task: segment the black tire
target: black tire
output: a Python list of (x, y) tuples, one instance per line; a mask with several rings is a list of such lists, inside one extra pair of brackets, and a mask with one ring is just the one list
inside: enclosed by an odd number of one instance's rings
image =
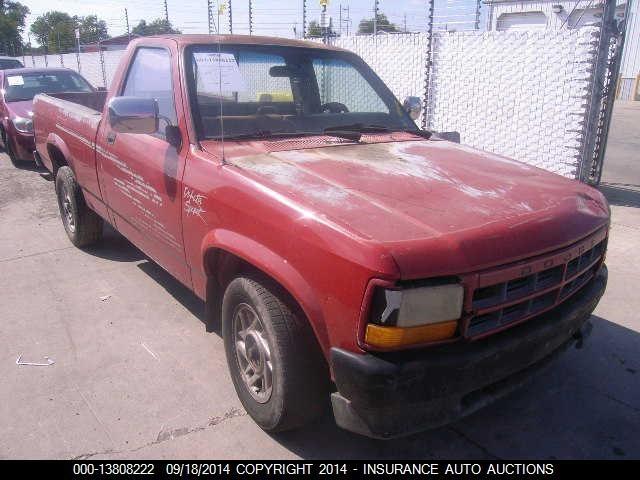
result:
[[(268, 279), (257, 276), (255, 278), (239, 277), (230, 282), (225, 292), (222, 305), (222, 329), (228, 366), (238, 397), (248, 413), (262, 429), (272, 432), (289, 430), (306, 425), (322, 415), (328, 405), (329, 395), (329, 373), (313, 333), (303, 313), (289, 307), (285, 301), (287, 297), (280, 288)], [(236, 314), (248, 306), (258, 315), (269, 350), (272, 370), (272, 387), (269, 397), (258, 401), (254, 395), (259, 395), (257, 386), (252, 393), (242, 374), (240, 364), (242, 360), (236, 340), (240, 338), (235, 326), (239, 320)]]
[(5, 152), (6, 152), (11, 162), (15, 167), (19, 166), (21, 162), (17, 158), (13, 149), (9, 138), (3, 129), (1, 133)]
[(77, 247), (85, 247), (95, 243), (101, 239), (103, 230), (103, 220), (93, 211), (87, 206), (82, 192), (75, 179), (73, 172), (69, 166), (63, 166), (57, 170), (55, 182), (55, 188), (59, 207), (63, 225), (68, 236), (72, 243)]

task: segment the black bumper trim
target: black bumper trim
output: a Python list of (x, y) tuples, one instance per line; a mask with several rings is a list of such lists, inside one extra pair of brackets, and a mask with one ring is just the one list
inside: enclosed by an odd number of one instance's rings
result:
[(464, 342), (421, 350), (383, 354), (358, 354), (336, 348), (331, 348), (331, 362), (337, 390), (331, 397), (336, 422), (345, 429), (376, 438), (392, 438), (448, 423), (469, 414), (512, 390), (549, 362), (557, 354), (588, 334), (590, 325), (587, 321), (603, 294), (607, 283), (607, 268), (603, 265), (594, 278), (569, 300), (550, 311), (513, 328), (476, 342)]
[(37, 166), (41, 168), (45, 168), (45, 167), (40, 157), (40, 154), (36, 151), (38, 150), (34, 150), (33, 153), (33, 157), (35, 162)]

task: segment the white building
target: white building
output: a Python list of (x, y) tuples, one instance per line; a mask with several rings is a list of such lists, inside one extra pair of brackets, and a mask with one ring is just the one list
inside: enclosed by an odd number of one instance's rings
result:
[[(500, 31), (515, 30), (555, 29), (564, 28), (571, 29), (591, 25), (600, 21), (602, 13), (602, 2), (597, 0), (484, 0), (489, 7), (487, 29)], [(631, 0), (631, 6), (627, 23), (627, 31), (618, 87), (620, 99), (629, 99), (640, 100), (640, 11), (639, 6), (640, 0)], [(616, 18), (623, 19), (627, 6), (627, 0), (617, 0)]]

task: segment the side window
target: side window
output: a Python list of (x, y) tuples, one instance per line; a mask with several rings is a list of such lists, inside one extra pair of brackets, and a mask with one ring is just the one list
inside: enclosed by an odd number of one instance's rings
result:
[(389, 113), (388, 108), (366, 79), (350, 64), (342, 60), (329, 58), (313, 60), (313, 65), (319, 89), (321, 104), (336, 102), (344, 104), (350, 112)]
[(139, 48), (136, 53), (132, 64), (127, 75), (122, 95), (135, 97), (152, 98), (157, 100), (160, 119), (158, 136), (164, 137), (164, 129), (167, 124), (177, 125), (177, 118), (175, 107), (172, 80), (170, 56), (167, 50), (159, 48)]

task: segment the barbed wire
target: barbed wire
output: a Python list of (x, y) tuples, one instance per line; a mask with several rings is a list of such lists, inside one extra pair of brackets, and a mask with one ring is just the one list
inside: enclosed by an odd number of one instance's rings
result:
[[(298, 0), (285, 4), (268, 5), (265, 0), (222, 1), (192, 0), (137, 0), (133, 6), (129, 0), (111, 0), (109, 14), (101, 18), (99, 11), (84, 14), (87, 6), (86, 0), (64, 0), (71, 6), (68, 15), (82, 17), (95, 14), (106, 26), (109, 36), (117, 37), (134, 34), (135, 27), (143, 21), (148, 24), (158, 19), (168, 19), (171, 27), (185, 33), (207, 33), (209, 29), (209, 15), (213, 16), (215, 25), (220, 22), (220, 33), (261, 34), (303, 38), (304, 33), (309, 33), (309, 27), (312, 21), (326, 31), (331, 27), (332, 34), (356, 34), (362, 21), (374, 18), (375, 2), (370, 0), (368, 5), (361, 1), (356, 2), (347, 0), (329, 2), (324, 12), (318, 1)], [(86, 50), (87, 46), (85, 41), (78, 42), (75, 38), (69, 38), (69, 32), (49, 37), (42, 46), (29, 28), (37, 18), (51, 11), (40, 8), (30, 12), (28, 25), (22, 33), (23, 44), (0, 45), (5, 54), (26, 55), (30, 51), (40, 53), (62, 54)], [(421, 32), (427, 31), (428, 19), (427, 0), (422, 9), (414, 1), (378, 1), (378, 12), (385, 15), (388, 22), (395, 27), (386, 29), (402, 33)], [(476, 0), (440, 0), (432, 18), (434, 29), (456, 29), (460, 30), (477, 28), (477, 19), (481, 3)], [(224, 11), (218, 15), (218, 9), (224, 4)], [(125, 16), (125, 9), (129, 9), (128, 20)], [(327, 25), (320, 25), (324, 17)], [(77, 28), (74, 22), (69, 28)], [(231, 16), (234, 22), (229, 22)]]

